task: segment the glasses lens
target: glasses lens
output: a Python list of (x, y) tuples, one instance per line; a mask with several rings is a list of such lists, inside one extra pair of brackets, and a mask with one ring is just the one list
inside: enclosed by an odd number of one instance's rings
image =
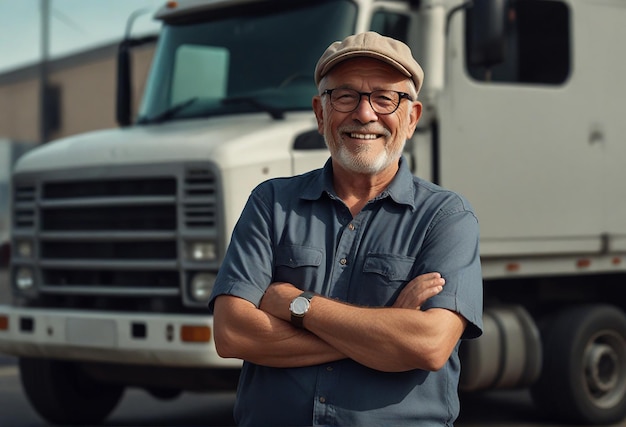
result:
[(370, 95), (370, 103), (375, 112), (382, 114), (389, 114), (395, 111), (398, 106), (400, 101), (400, 97), (398, 93), (393, 91), (383, 90), (375, 91)]
[[(386, 90), (373, 91), (369, 96), (369, 102), (374, 111), (379, 114), (391, 114), (397, 109), (400, 102), (400, 96), (397, 92)], [(353, 112), (358, 106), (362, 96), (358, 91), (351, 89), (343, 89), (334, 89), (331, 93), (331, 103), (334, 109), (340, 112)]]
[(357, 91), (350, 89), (334, 89), (331, 94), (331, 103), (334, 109), (340, 112), (350, 112), (357, 108), (360, 100), (360, 95)]

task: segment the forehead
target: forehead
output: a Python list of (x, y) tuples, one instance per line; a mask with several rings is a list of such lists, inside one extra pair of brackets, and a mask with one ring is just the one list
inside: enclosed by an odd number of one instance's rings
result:
[(360, 57), (343, 61), (331, 69), (327, 75), (328, 83), (333, 86), (344, 85), (358, 85), (367, 84), (375, 86), (386, 87), (392, 85), (407, 84), (409, 78), (407, 77), (398, 70), (385, 62), (376, 59), (364, 57)]

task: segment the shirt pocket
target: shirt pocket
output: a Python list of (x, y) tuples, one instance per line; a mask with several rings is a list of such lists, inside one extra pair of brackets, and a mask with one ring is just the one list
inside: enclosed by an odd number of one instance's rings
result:
[(377, 276), (376, 281), (382, 285), (400, 284), (407, 282), (410, 278), (413, 266), (416, 258), (392, 254), (374, 253), (369, 253), (366, 257), (363, 268), (363, 274)]
[(320, 274), (320, 270), (324, 256), (324, 251), (318, 248), (312, 247), (293, 245), (281, 245), (276, 248), (275, 259), (275, 269), (273, 281), (282, 281), (290, 283), (302, 289), (315, 289), (317, 284), (316, 282)]
[(391, 306), (406, 283), (412, 279), (412, 272), (415, 258), (395, 254), (373, 253), (368, 253), (364, 261), (362, 273), (361, 288), (355, 297), (355, 304), (367, 306)]

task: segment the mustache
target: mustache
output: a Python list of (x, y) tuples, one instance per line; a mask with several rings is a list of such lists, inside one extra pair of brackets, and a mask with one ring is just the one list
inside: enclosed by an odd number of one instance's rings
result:
[(391, 136), (391, 132), (387, 129), (383, 127), (374, 125), (361, 126), (359, 125), (345, 125), (340, 127), (336, 130), (340, 133), (364, 133), (382, 135), (387, 137)]

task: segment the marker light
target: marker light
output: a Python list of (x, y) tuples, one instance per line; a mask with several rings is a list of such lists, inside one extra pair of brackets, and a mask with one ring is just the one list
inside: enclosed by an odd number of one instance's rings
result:
[(200, 325), (183, 325), (180, 330), (181, 342), (209, 342), (211, 337), (211, 330), (208, 326)]

